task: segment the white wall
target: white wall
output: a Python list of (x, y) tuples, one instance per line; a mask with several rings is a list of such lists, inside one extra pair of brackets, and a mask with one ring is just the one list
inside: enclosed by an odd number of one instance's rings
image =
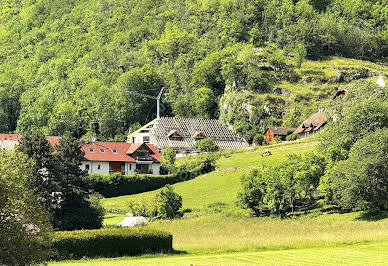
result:
[[(91, 174), (109, 174), (109, 162), (91, 161), (83, 161), (81, 167), (82, 170), (85, 170), (86, 164), (89, 164), (89, 169), (88, 173)], [(125, 174), (127, 175), (131, 175), (135, 174), (136, 164), (137, 163), (130, 163), (126, 162), (125, 165)], [(150, 169), (152, 169), (154, 175), (160, 175), (160, 163), (152, 163), (152, 165), (150, 165)], [(100, 169), (98, 169), (98, 166), (100, 166)]]
[(125, 165), (125, 174), (128, 175), (133, 175), (135, 172), (136, 167), (136, 163), (130, 163), (126, 162)]
[(85, 170), (87, 164), (89, 165), (89, 169), (88, 173), (91, 174), (109, 174), (109, 162), (95, 161), (83, 161), (82, 164), (81, 169), (84, 170)]
[(160, 163), (153, 163), (151, 166), (153, 171), (153, 175), (160, 175)]
[(143, 143), (144, 141), (144, 137), (150, 137), (150, 133), (149, 132), (145, 133), (140, 133), (140, 132), (138, 133), (134, 133), (130, 135), (129, 135), (127, 139), (129, 143)]

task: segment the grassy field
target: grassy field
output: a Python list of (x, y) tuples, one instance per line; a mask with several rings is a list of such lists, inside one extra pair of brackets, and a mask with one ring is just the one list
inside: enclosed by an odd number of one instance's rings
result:
[[(271, 150), (273, 156), (265, 157), (261, 156), (261, 148), (253, 152), (243, 152), (235, 153), (217, 160), (217, 169), (213, 172), (198, 177), (190, 181), (178, 183), (173, 186), (176, 192), (182, 196), (183, 200), (183, 208), (198, 211), (206, 211), (211, 204), (222, 205), (231, 211), (241, 211), (235, 208), (236, 195), (240, 187), (240, 179), (243, 174), (256, 167), (267, 165), (275, 165), (287, 159), (287, 155), (292, 154), (300, 154), (308, 151), (312, 151), (316, 143), (303, 141), (292, 145), (285, 144), (265, 147)], [(129, 200), (149, 199), (153, 197), (156, 191), (139, 194), (105, 199), (102, 201), (104, 208), (108, 210), (112, 209), (117, 210), (128, 211)], [(116, 215), (108, 214), (105, 223), (110, 224), (117, 223), (117, 217), (123, 217), (123, 215)]]
[[(221, 157), (217, 161), (217, 169), (213, 172), (198, 177), (190, 181), (174, 184), (174, 188), (183, 198), (183, 207), (192, 209), (192, 212), (186, 213), (183, 218), (169, 221), (156, 221), (146, 226), (171, 232), (174, 238), (173, 247), (177, 252), (173, 254), (165, 254), (109, 259), (98, 259), (52, 263), (63, 265), (210, 265), (214, 264), (221, 265), (310, 265), (314, 264), (327, 265), (383, 265), (388, 263), (388, 213), (375, 215), (358, 212), (341, 214), (322, 205), (306, 214), (296, 213), (284, 219), (276, 217), (250, 217), (246, 211), (242, 210), (235, 205), (236, 195), (239, 189), (241, 175), (256, 167), (277, 164), (287, 159), (287, 155), (294, 153), (301, 154), (314, 149), (317, 143), (311, 140), (264, 147), (270, 149), (273, 155), (268, 157), (261, 157), (261, 148), (253, 152), (237, 152)], [(155, 191), (140, 194), (107, 199), (103, 203), (106, 209), (122, 210), (122, 214), (108, 213), (105, 220), (106, 225), (119, 223), (124, 217), (128, 209), (128, 201), (153, 197)]]
[(382, 241), (382, 242), (359, 244), (325, 248), (310, 248), (298, 249), (276, 250), (257, 252), (250, 252), (228, 253), (208, 255), (209, 254), (201, 255), (197, 254), (191, 255), (162, 255), (135, 257), (128, 257), (109, 259), (97, 259), (91, 260), (69, 261), (58, 263), (53, 263), (48, 265), (144, 265), (242, 265), (337, 265), (387, 265), (388, 257), (388, 241)]

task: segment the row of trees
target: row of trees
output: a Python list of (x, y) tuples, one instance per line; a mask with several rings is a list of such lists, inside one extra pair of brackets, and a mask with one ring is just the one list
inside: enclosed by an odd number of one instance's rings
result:
[(336, 205), (344, 210), (370, 210), (375, 209), (384, 210), (388, 209), (388, 178), (388, 89), (379, 87), (369, 82), (359, 82), (352, 85), (347, 91), (346, 96), (336, 99), (329, 107), (327, 113), (332, 119), (320, 135), (320, 144), (316, 152), (307, 154), (303, 156), (290, 156), (287, 161), (279, 166), (255, 170), (242, 178), (242, 188), (238, 196), (240, 206), (249, 209), (257, 216), (269, 213), (283, 215), (296, 209), (305, 210), (320, 198), (325, 198), (326, 203)]
[[(8, 0), (0, 2), (0, 48), (1, 52), (0, 61), (0, 132), (16, 131), (23, 132), (36, 128), (42, 129), (45, 135), (62, 135), (68, 130), (78, 137), (91, 138), (94, 132), (102, 139), (124, 140), (126, 131), (137, 122), (143, 124), (151, 120), (155, 113), (154, 101), (133, 96), (122, 90), (126, 90), (156, 95), (163, 85), (168, 89), (163, 99), (163, 115), (216, 117), (220, 114), (219, 101), (227, 86), (235, 85), (236, 89), (260, 93), (267, 92), (269, 88), (266, 72), (257, 69), (257, 57), (253, 55), (253, 48), (268, 46), (267, 60), (278, 69), (284, 68), (283, 51), (294, 54), (296, 65), (303, 63), (304, 57), (315, 58), (328, 55), (341, 55), (358, 58), (385, 60), (387, 56), (387, 11), (384, 0), (327, 0), (323, 1), (311, 0), (213, 0), (209, 1), (147, 0), (121, 1), (95, 0), (53, 0), (31, 1)], [(232, 121), (239, 128), (248, 121), (249, 127), (241, 131), (251, 139), (254, 135), (250, 134), (257, 122), (253, 118), (237, 117)], [(264, 114), (257, 109), (255, 116), (265, 119)]]

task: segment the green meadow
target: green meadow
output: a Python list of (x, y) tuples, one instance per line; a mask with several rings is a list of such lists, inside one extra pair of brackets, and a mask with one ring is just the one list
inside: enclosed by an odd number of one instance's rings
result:
[[(377, 215), (363, 212), (339, 213), (322, 203), (307, 213), (295, 213), (283, 219), (276, 217), (251, 217), (247, 211), (241, 209), (235, 204), (241, 176), (254, 168), (281, 163), (290, 154), (302, 154), (313, 150), (318, 144), (312, 139), (263, 147), (253, 151), (239, 151), (222, 155), (217, 161), (217, 170), (189, 181), (175, 184), (174, 189), (183, 197), (183, 208), (188, 212), (180, 219), (155, 221), (145, 226), (165, 230), (173, 234), (174, 254), (160, 254), (135, 257), (114, 258), (59, 262), (52, 264), (73, 265), (206, 265), (218, 264), (237, 265), (241, 264), (256, 265), (310, 265), (314, 264), (327, 265), (382, 265), (388, 262), (388, 214), (384, 213)], [(113, 225), (121, 221), (129, 210), (128, 205), (129, 200), (151, 200), (156, 191), (152, 191), (141, 194), (104, 199), (103, 204), (108, 212), (105, 219), (105, 226)], [(273, 156), (261, 157), (262, 149), (269, 149)]]

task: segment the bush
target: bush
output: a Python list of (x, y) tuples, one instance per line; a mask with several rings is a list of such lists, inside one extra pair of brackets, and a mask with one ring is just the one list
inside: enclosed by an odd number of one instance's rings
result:
[(162, 166), (166, 169), (167, 169), (170, 174), (175, 171), (175, 166), (176, 156), (172, 148), (170, 146), (163, 151), (162, 156), (163, 159), (161, 165)]
[(139, 201), (131, 200), (129, 203), (129, 207), (130, 211), (133, 216), (153, 217), (155, 217), (157, 214), (157, 207), (154, 201), (152, 200), (148, 200), (142, 199)]
[(298, 134), (291, 134), (287, 136), (286, 139), (288, 141), (293, 141), (298, 139)]
[(214, 152), (219, 150), (219, 146), (215, 143), (214, 143), (212, 139), (208, 138), (205, 139), (197, 141), (195, 147), (196, 145), (196, 150), (198, 150), (200, 152)]
[(57, 260), (66, 259), (77, 259), (85, 257), (114, 257), (130, 255), (137, 255), (147, 253), (151, 253), (168, 252), (172, 250), (172, 235), (166, 232), (152, 229), (138, 228), (107, 228), (96, 230), (86, 230), (67, 232), (57, 232), (53, 241), (53, 251), (52, 258)]
[(263, 134), (262, 134), (258, 133), (260, 134), (256, 134), (253, 139), (253, 143), (257, 145), (263, 145), (264, 142), (264, 138)]
[(165, 219), (169, 219), (173, 218), (177, 216), (179, 212), (179, 210), (182, 206), (182, 197), (174, 191), (172, 187), (170, 185), (166, 185), (158, 194), (156, 194), (155, 200), (156, 204), (156, 208), (158, 217)]

